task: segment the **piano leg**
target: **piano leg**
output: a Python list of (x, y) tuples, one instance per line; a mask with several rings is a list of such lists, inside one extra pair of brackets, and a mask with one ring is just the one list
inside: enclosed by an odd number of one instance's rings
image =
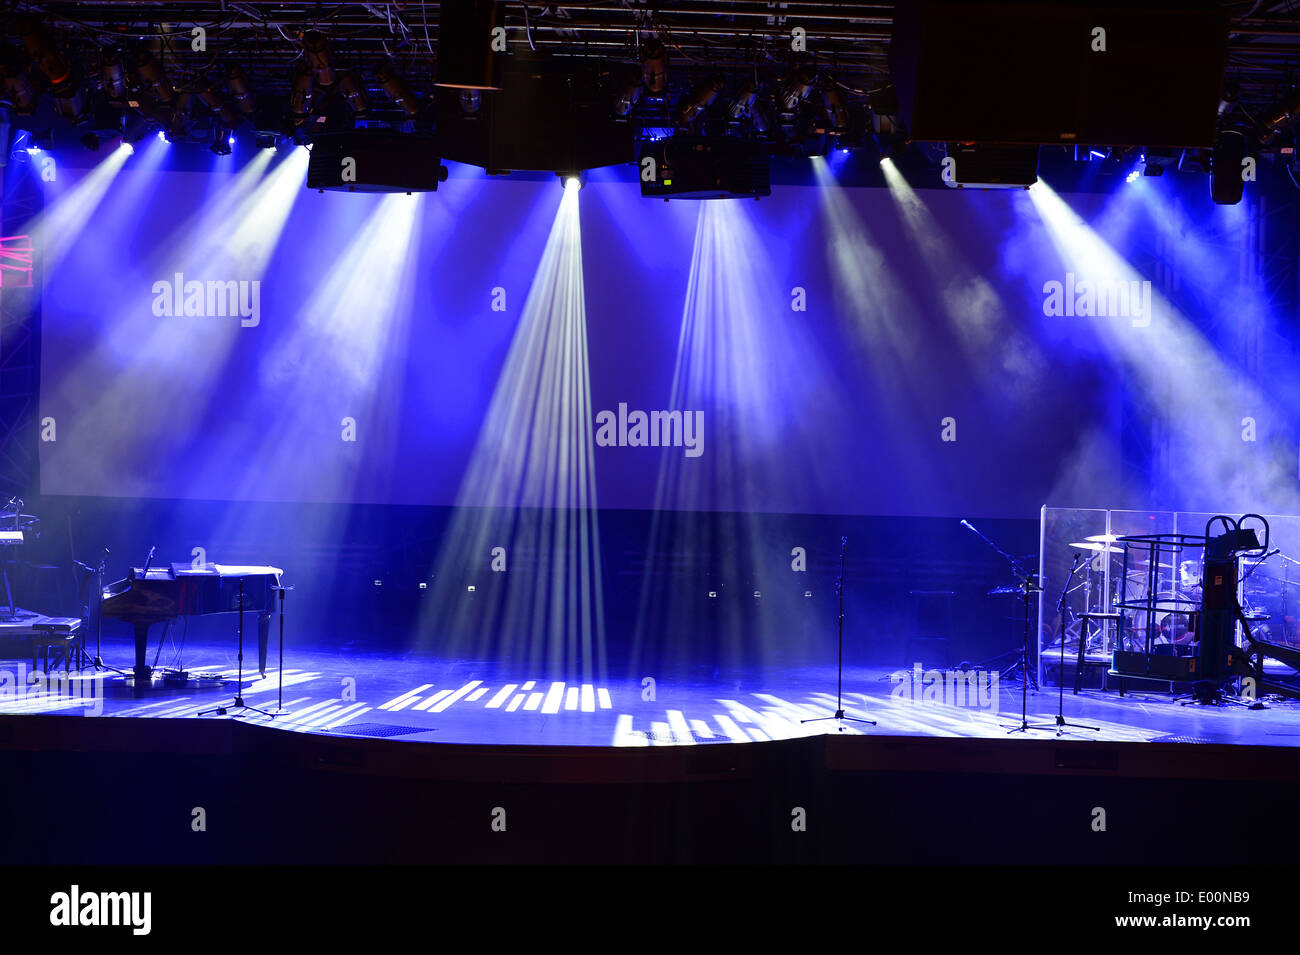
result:
[(258, 659), (259, 671), (262, 677), (266, 677), (266, 664), (271, 616), (270, 612), (263, 612), (258, 614)]
[(149, 623), (134, 623), (135, 659), (134, 675), (135, 679), (135, 691), (140, 694), (145, 687), (149, 685), (151, 671), (146, 662)]

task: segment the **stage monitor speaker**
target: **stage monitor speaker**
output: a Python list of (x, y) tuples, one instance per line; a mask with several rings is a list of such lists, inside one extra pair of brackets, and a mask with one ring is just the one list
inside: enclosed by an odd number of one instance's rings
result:
[(911, 138), (920, 141), (1022, 144), (1101, 144), (1116, 146), (1208, 147), (1213, 144), (1227, 48), (1228, 17), (1219, 4), (1162, 3), (1157, 0), (1047, 3), (1035, 2), (965, 2), (961, 0), (917, 0), (897, 6), (889, 57), (901, 113)]
[(321, 190), (376, 193), (437, 191), (438, 183), (447, 179), (447, 169), (442, 164), (433, 139), (391, 133), (358, 130), (345, 132), (322, 134), (313, 139), (307, 175), (307, 188)]

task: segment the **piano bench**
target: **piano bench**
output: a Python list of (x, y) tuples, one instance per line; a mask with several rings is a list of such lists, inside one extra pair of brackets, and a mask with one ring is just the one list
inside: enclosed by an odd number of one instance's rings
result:
[(70, 672), (73, 650), (81, 634), (82, 619), (69, 617), (53, 617), (32, 625), (32, 629), (35, 633), (32, 642), (32, 665), (33, 671), (37, 670), (39, 658), (43, 651), (45, 667), (42, 672), (49, 673), (51, 649), (62, 649), (65, 674)]

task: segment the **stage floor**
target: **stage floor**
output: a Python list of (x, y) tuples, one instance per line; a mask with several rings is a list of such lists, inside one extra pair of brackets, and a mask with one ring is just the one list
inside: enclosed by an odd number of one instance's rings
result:
[[(1021, 721), (1021, 684), (999, 680), (995, 692), (986, 680), (983, 694), (958, 688), (942, 701), (893, 667), (849, 667), (844, 674), (844, 703), (847, 715), (877, 720), (877, 724), (800, 721), (834, 714), (836, 675), (833, 667), (653, 680), (562, 681), (499, 664), (440, 660), (426, 655), (290, 650), (283, 676), (283, 710), (272, 717), (248, 710), (200, 716), (201, 712), (231, 702), (236, 689), (236, 656), (230, 647), (189, 643), (184, 648), (184, 670), (202, 681), (183, 687), (156, 686), (138, 697), (121, 675), (74, 672), (66, 685), (30, 685), (30, 666), (14, 648), (0, 647), (0, 714), (41, 713), (105, 718), (238, 719), (289, 732), (464, 744), (644, 747), (757, 742), (833, 733), (918, 737), (1003, 738)], [(1181, 705), (1166, 693), (1085, 691), (1076, 697), (1066, 688), (1065, 719), (1100, 728), (1096, 731), (1066, 727), (1065, 739), (1119, 742), (1170, 742), (1300, 746), (1300, 702), (1269, 701), (1266, 709)], [(273, 662), (265, 680), (245, 672), (242, 696), (250, 706), (276, 711), (279, 682)], [(1029, 722), (1054, 724), (1058, 697), (1054, 686), (1029, 692)], [(104, 660), (125, 668), (133, 658), (128, 641), (104, 642)], [(1024, 739), (1055, 739), (1055, 727), (1012, 735)]]

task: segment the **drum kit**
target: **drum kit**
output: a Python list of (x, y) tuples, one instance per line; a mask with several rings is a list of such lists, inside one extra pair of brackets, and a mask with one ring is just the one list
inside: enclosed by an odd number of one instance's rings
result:
[(1171, 555), (1164, 553), (1156, 555), (1130, 553), (1125, 561), (1124, 535), (1109, 533), (1089, 536), (1068, 545), (1083, 552), (1086, 558), (1079, 583), (1069, 589), (1070, 596), (1082, 590), (1082, 612), (1073, 613), (1063, 632), (1064, 645), (1077, 647), (1083, 632), (1086, 652), (1108, 655), (1115, 649), (1128, 649), (1140, 642), (1149, 624), (1142, 613), (1131, 615), (1116, 635), (1107, 631), (1103, 621), (1117, 605), (1138, 601), (1151, 603), (1159, 617), (1155, 622), (1162, 632), (1174, 633), (1170, 640), (1179, 639), (1192, 629), (1186, 613), (1176, 613), (1199, 600), (1200, 558), (1178, 562), (1178, 575), (1174, 574), (1175, 562), (1162, 559)]

